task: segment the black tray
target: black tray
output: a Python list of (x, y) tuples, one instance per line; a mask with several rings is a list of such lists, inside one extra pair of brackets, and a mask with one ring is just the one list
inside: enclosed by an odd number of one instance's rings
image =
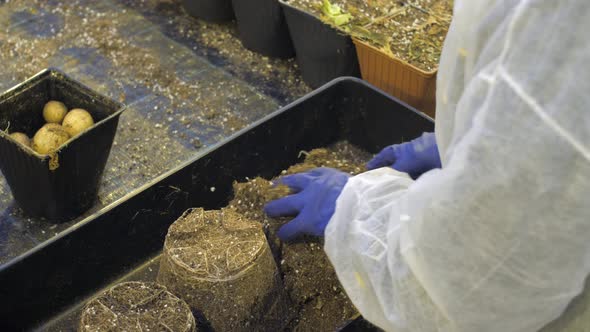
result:
[(229, 21), (234, 18), (234, 14), (231, 0), (183, 0), (183, 5), (186, 11), (193, 17), (213, 22), (218, 22)]
[(323, 22), (314, 16), (295, 7), (284, 1), (280, 1), (294, 45), (298, 64), (301, 70), (304, 82), (314, 89), (337, 77), (346, 76), (361, 77), (356, 49), (350, 37)]
[(133, 271), (160, 252), (168, 226), (188, 208), (195, 207), (214, 209), (226, 206), (232, 195), (232, 181), (259, 176), (271, 178), (298, 161), (298, 152), (328, 145), (341, 140), (346, 140), (374, 154), (388, 144), (397, 143), (419, 136), (422, 132), (434, 130), (431, 119), (358, 79), (352, 78), (341, 78), (259, 121), (222, 142), (213, 146), (200, 155), (143, 187), (134, 195), (88, 222), (82, 223), (0, 269), (0, 330), (13, 330), (17, 328), (47, 327), (48, 323), (60, 325), (60, 318), (98, 291)]
[(233, 6), (236, 17), (240, 39), (244, 47), (267, 56), (283, 58), (289, 58), (294, 56), (295, 52), (282, 9), (277, 0), (233, 0)]

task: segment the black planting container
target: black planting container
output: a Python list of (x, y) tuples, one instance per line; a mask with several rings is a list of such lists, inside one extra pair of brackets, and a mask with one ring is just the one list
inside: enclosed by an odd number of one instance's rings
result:
[(182, 3), (186, 11), (193, 17), (212, 22), (217, 22), (230, 21), (234, 18), (234, 14), (232, 6), (232, 0), (183, 0)]
[(251, 50), (271, 57), (288, 58), (293, 57), (295, 53), (292, 42), (282, 10), (278, 0), (233, 0), (233, 6), (236, 17), (240, 39), (245, 47)]
[(360, 77), (361, 73), (356, 50), (351, 38), (312, 15), (297, 8), (284, 1), (280, 1), (294, 45), (298, 64), (301, 70), (303, 79), (311, 88), (316, 88), (337, 77), (346, 76)]
[[(95, 121), (94, 126), (61, 146), (52, 157), (38, 154), (31, 149), (15, 142), (6, 131), (0, 129), (0, 168), (8, 184), (17, 203), (27, 215), (46, 218), (55, 221), (66, 221), (83, 213), (95, 202), (100, 179), (110, 152), (120, 115), (125, 109), (124, 105), (99, 94), (54, 69), (47, 69), (6, 92), (0, 96), (0, 128), (13, 132), (17, 131), (26, 133), (31, 138), (44, 123), (42, 112), (44, 104), (50, 100), (63, 101), (68, 108), (85, 108), (92, 116)], [(58, 167), (52, 171), (49, 166), (52, 160)]]
[(147, 262), (161, 252), (168, 228), (187, 208), (198, 207), (216, 209), (227, 205), (233, 194), (232, 183), (259, 176), (272, 178), (299, 161), (298, 153), (345, 140), (374, 154), (387, 145), (410, 140), (434, 129), (433, 120), (356, 78), (340, 78), (279, 110), (215, 145), (118, 202), (111, 208), (92, 216), (24, 255), (0, 267), (0, 331), (38, 328), (45, 331), (71, 331), (71, 319), (87, 299), (105, 287), (118, 282), (127, 274), (144, 274), (149, 272), (153, 281), (158, 265), (150, 266)]

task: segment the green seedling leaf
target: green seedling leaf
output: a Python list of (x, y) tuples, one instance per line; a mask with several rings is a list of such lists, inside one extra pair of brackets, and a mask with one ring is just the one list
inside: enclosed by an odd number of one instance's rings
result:
[(323, 2), (322, 11), (329, 21), (330, 21), (337, 26), (340, 26), (348, 24), (352, 18), (352, 15), (348, 13), (344, 13), (339, 5), (331, 4), (329, 0), (324, 0)]
[(336, 26), (340, 26), (348, 24), (352, 18), (353, 17), (349, 14), (342, 14), (334, 17), (334, 23)]
[(325, 15), (330, 16), (334, 16), (342, 14), (342, 12), (341, 8), (337, 5), (331, 4), (329, 0), (324, 0), (322, 9)]

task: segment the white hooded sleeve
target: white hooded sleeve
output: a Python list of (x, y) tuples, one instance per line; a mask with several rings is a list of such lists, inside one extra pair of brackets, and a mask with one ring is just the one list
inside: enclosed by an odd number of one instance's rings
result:
[(336, 211), (326, 230), (325, 249), (345, 290), (364, 317), (385, 330), (401, 332), (442, 331), (536, 331), (562, 314), (570, 301), (584, 289), (584, 282), (590, 271), (590, 72), (590, 41), (584, 33), (590, 30), (590, 1), (483, 1), (455, 0), (455, 17), (445, 45), (438, 84), (436, 132), (444, 168), (430, 171), (415, 181), (386, 167), (351, 178), (337, 201)]

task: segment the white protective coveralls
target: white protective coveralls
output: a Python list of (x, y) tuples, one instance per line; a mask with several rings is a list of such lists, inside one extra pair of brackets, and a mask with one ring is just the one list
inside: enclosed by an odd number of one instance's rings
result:
[[(346, 292), (364, 317), (385, 330), (401, 332), (442, 331), (536, 331), (561, 315), (573, 298), (584, 290), (585, 279), (590, 271), (590, 68), (590, 0), (455, 0), (453, 21), (445, 43), (438, 76), (436, 134), (443, 167), (426, 173), (416, 181), (389, 168), (382, 168), (351, 178), (337, 201), (336, 210), (326, 229), (325, 249)], [(578, 315), (586, 315), (587, 324), (563, 322), (559, 331), (590, 331), (590, 304), (581, 304)]]

